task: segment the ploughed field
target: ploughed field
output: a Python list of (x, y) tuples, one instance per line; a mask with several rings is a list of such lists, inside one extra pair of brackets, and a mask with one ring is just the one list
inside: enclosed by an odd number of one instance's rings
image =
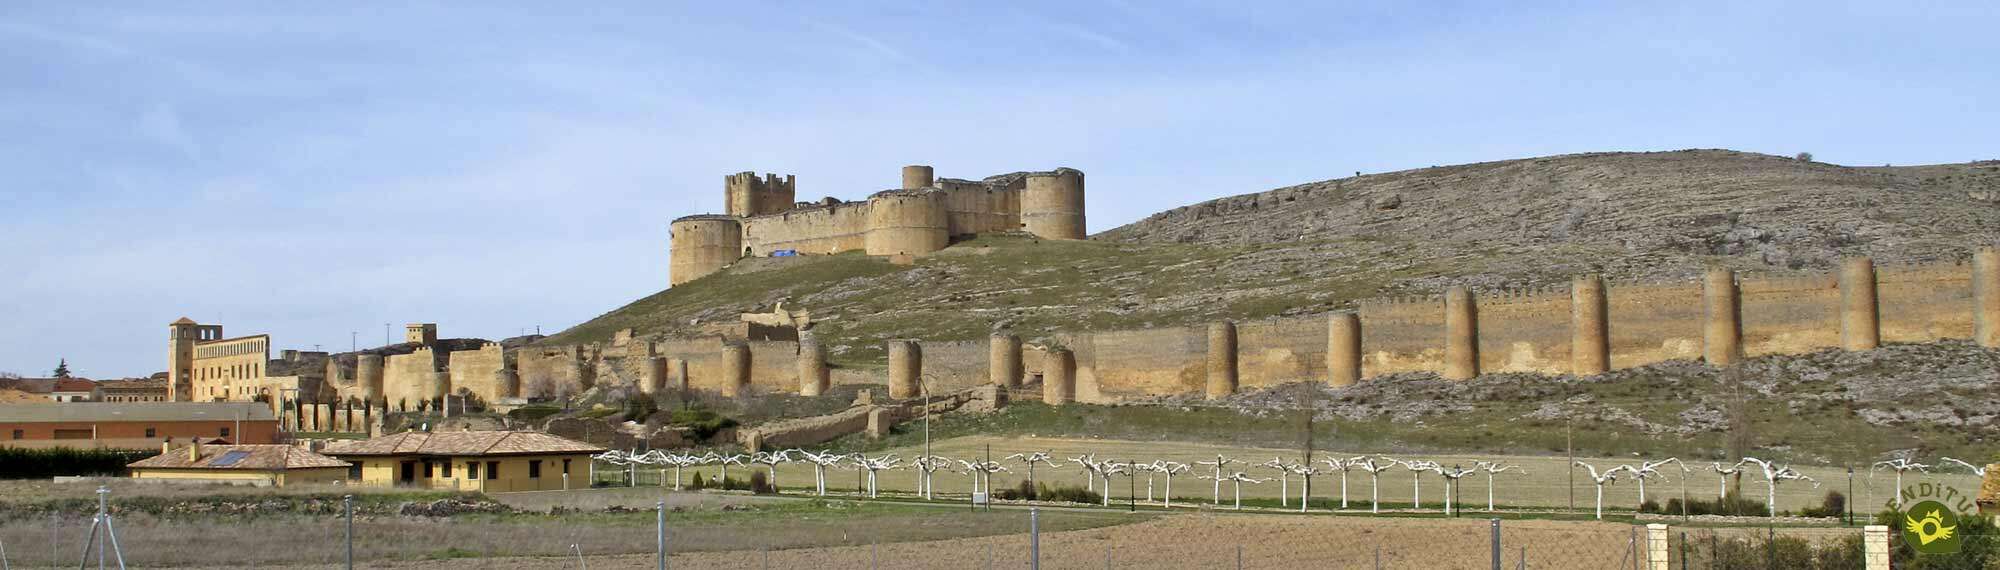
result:
[[(1050, 532), (1047, 525), (1075, 514), (1060, 511), (1042, 513), (1044, 530), (1039, 539), (1040, 563), (1047, 568), (1234, 568), (1240, 559), (1241, 568), (1369, 568), (1420, 569), (1486, 567), (1491, 557), (1491, 526), (1486, 520), (1462, 520), (1285, 516), (1275, 515), (1185, 514), (1102, 528)], [(668, 563), (677, 568), (869, 569), (968, 568), (1025, 568), (1033, 548), (1025, 531), (1011, 534), (921, 542), (768, 550), (759, 549), (675, 554)], [(1503, 523), (1503, 567), (1514, 568), (1525, 555), (1528, 568), (1579, 569), (1623, 568), (1631, 563), (1635, 528), (1627, 524), (1529, 520)], [(575, 568), (578, 560), (557, 557), (425, 561), (385, 566), (439, 568)], [(655, 557), (649, 554), (585, 557), (590, 568), (654, 568)], [(1857, 531), (1849, 529), (1797, 529), (1784, 532), (1817, 544), (1829, 544)], [(1005, 513), (1024, 531), (1028, 514), (1020, 510)]]

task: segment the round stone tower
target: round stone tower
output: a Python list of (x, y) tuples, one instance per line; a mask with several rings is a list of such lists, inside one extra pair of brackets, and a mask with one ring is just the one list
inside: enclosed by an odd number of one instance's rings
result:
[(697, 215), (680, 218), (673, 221), (670, 228), (670, 286), (676, 286), (720, 270), (740, 258), (743, 252), (741, 223), (732, 217), (716, 215)]
[(1059, 168), (1051, 172), (1029, 174), (1021, 198), (1021, 218), (1024, 229), (1032, 234), (1045, 239), (1081, 240), (1085, 238), (1085, 188), (1084, 173), (1068, 168)]
[(911, 189), (932, 187), (934, 183), (934, 168), (927, 165), (910, 165), (902, 167), (902, 189)]
[(919, 255), (943, 249), (949, 242), (949, 223), (944, 192), (933, 189), (895, 190), (880, 192), (870, 197), (867, 230), (863, 240), (867, 255)]

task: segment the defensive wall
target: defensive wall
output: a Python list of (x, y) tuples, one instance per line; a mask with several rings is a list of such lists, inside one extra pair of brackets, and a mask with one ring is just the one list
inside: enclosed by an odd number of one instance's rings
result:
[(930, 166), (904, 166), (899, 188), (874, 193), (863, 202), (845, 202), (830, 197), (814, 202), (795, 203), (796, 178), (769, 174), (760, 179), (752, 171), (725, 176), (726, 215), (704, 214), (678, 218), (670, 224), (670, 285), (677, 285), (719, 271), (745, 256), (766, 256), (785, 249), (812, 256), (859, 250), (877, 256), (917, 256), (943, 249), (955, 239), (986, 233), (1024, 231), (1046, 239), (1085, 239), (1084, 174), (1066, 167), (1044, 172), (1019, 172), (988, 177), (979, 181), (935, 178)]
[[(1864, 350), (1881, 344), (1960, 338), (2000, 347), (2000, 254), (1989, 248), (1978, 251), (1972, 262), (1878, 268), (1866, 258), (1851, 258), (1828, 274), (1772, 277), (1712, 269), (1694, 281), (1612, 282), (1584, 275), (1565, 285), (1523, 290), (1472, 291), (1456, 287), (1438, 295), (1360, 300), (1353, 311), (1233, 323), (1092, 332), (1049, 331), (1031, 343), (1006, 333), (975, 341), (890, 340), (887, 369), (834, 369), (830, 382), (886, 384), (893, 399), (994, 384), (1017, 387), (1045, 380), (1044, 394), (1055, 401), (1106, 402), (1157, 394), (1206, 393), (1217, 397), (1240, 390), (1303, 380), (1324, 381), (1339, 385), (1397, 373), (1429, 372), (1457, 380), (1495, 371), (1585, 375), (1676, 359), (1700, 359), (1720, 366), (1762, 355), (1803, 353), (1829, 348)], [(521, 370), (590, 369), (593, 375), (647, 378), (641, 369), (656, 361), (660, 387), (683, 386), (722, 393), (813, 393), (812, 371), (826, 371), (824, 351), (801, 351), (794, 341), (730, 341), (708, 337), (635, 342), (611, 350), (594, 346), (531, 350), (521, 356)]]

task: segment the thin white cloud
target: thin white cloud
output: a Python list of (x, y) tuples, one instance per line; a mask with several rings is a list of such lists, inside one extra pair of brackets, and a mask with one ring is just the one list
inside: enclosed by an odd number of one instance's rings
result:
[(199, 154), (199, 146), (185, 128), (178, 113), (172, 105), (161, 103), (148, 108), (140, 117), (137, 127), (139, 133), (147, 139), (179, 151), (187, 158), (197, 158)]
[(888, 59), (896, 61), (909, 61), (910, 59), (905, 53), (888, 44), (873, 37), (855, 31), (849, 28), (823, 20), (803, 17), (802, 21), (809, 26), (844, 39)]
[(1070, 23), (1054, 23), (1051, 28), (1055, 31), (1103, 48), (1109, 51), (1121, 53), (1129, 53), (1132, 48), (1128, 43), (1107, 35)]

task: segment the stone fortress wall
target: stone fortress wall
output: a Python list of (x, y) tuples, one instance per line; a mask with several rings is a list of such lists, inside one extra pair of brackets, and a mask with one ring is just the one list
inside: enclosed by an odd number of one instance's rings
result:
[[(1193, 326), (1051, 334), (1035, 343), (1002, 333), (983, 341), (891, 341), (889, 370), (834, 370), (833, 383), (888, 384), (891, 398), (914, 397), (922, 392), (944, 393), (984, 384), (1026, 385), (1040, 380), (1050, 400), (1107, 403), (1127, 398), (1200, 392), (1213, 396), (1300, 380), (1325, 381), (1337, 385), (1397, 373), (1434, 372), (1450, 379), (1467, 379), (1489, 371), (1587, 375), (1674, 359), (1700, 359), (1720, 365), (1762, 355), (1803, 353), (1828, 348), (1865, 350), (1883, 343), (1965, 338), (2000, 347), (2000, 254), (1988, 247), (1975, 254), (1973, 263), (1876, 268), (1867, 258), (1851, 258), (1835, 273), (1800, 277), (1739, 276), (1717, 268), (1696, 281), (1623, 283), (1583, 275), (1568, 285), (1521, 291), (1472, 291), (1456, 288), (1435, 296), (1362, 300), (1353, 312)], [(563, 369), (587, 370), (599, 382), (613, 376), (646, 380), (645, 368), (661, 370), (655, 389), (686, 386), (726, 394), (813, 393), (800, 370), (826, 369), (823, 351), (800, 351), (795, 341), (731, 341), (711, 338), (630, 341), (621, 346), (532, 349), (519, 356), (523, 379), (543, 373), (568, 381)]]
[(766, 256), (785, 249), (812, 256), (859, 250), (882, 256), (918, 256), (942, 249), (954, 240), (984, 233), (1024, 231), (1046, 239), (1085, 239), (1084, 173), (1067, 167), (1045, 172), (1020, 172), (989, 177), (978, 181), (935, 178), (932, 166), (904, 166), (899, 188), (875, 193), (863, 202), (845, 202), (832, 198), (796, 203), (796, 177), (743, 172), (725, 177), (727, 213), (689, 216), (674, 220), (670, 227), (670, 285), (678, 285), (721, 270), (744, 256)]

